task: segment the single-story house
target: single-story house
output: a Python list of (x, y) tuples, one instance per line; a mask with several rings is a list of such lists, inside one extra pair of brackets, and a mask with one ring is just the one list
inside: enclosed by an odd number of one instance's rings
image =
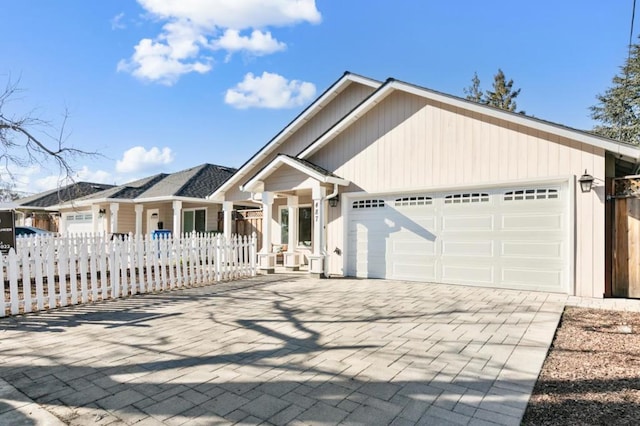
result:
[[(233, 203), (253, 203), (263, 209), (263, 242), (258, 259), (262, 268), (269, 272), (274, 269), (274, 245), (284, 250), (284, 265), (293, 269), (308, 261), (310, 274), (329, 276), (348, 276), (501, 287), (505, 288), (549, 291), (591, 297), (603, 297), (611, 256), (606, 230), (612, 225), (606, 210), (609, 180), (636, 171), (640, 157), (640, 148), (528, 116), (512, 113), (392, 79), (382, 82), (347, 72), (214, 191), (209, 198), (223, 204), (225, 231), (230, 227)], [(593, 178), (592, 188), (583, 193), (579, 180), (582, 175)]]
[(61, 212), (60, 225), (60, 232), (69, 234), (86, 233), (119, 233), (148, 234), (159, 229), (169, 230), (173, 233), (204, 232), (217, 231), (217, 217), (221, 205), (206, 197), (211, 193), (212, 188), (216, 188), (234, 173), (236, 169), (210, 164), (201, 165), (171, 174), (161, 173), (118, 186), (66, 203), (55, 206)]
[(59, 222), (60, 212), (53, 207), (63, 203), (72, 202), (75, 200), (112, 187), (115, 185), (87, 182), (75, 182), (68, 185), (15, 200), (16, 225), (21, 226), (33, 226), (54, 232), (59, 232)]

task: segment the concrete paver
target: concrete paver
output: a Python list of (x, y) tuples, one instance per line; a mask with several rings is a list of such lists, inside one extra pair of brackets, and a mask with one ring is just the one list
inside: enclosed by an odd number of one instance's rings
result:
[(26, 424), (130, 424), (142, 425), (219, 424), (456, 424), (519, 424), (567, 298), (561, 295), (483, 288), (381, 280), (332, 279), (319, 280), (297, 275), (276, 275), (211, 286), (140, 296), (122, 300), (0, 320), (0, 418)]

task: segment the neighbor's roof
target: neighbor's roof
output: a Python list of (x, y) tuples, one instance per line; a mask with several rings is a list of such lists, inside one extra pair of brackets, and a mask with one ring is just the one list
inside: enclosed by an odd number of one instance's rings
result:
[(45, 208), (78, 199), (114, 187), (114, 185), (86, 182), (76, 182), (60, 188), (43, 192), (19, 199), (15, 201), (17, 208)]
[(197, 198), (204, 199), (231, 175), (236, 171), (232, 168), (210, 164), (205, 164), (170, 174), (161, 173), (141, 179), (84, 197), (76, 201), (81, 204), (89, 204), (101, 200), (143, 201), (151, 199), (174, 199), (178, 197), (187, 198)]

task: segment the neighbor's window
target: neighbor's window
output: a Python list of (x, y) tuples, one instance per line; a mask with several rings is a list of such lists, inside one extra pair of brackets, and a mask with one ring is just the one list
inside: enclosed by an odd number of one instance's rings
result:
[(183, 211), (183, 232), (187, 233), (195, 231), (196, 232), (205, 232), (206, 228), (206, 209), (200, 209), (198, 210), (189, 210)]
[(299, 207), (298, 228), (298, 244), (308, 247), (311, 247), (312, 235), (312, 207)]

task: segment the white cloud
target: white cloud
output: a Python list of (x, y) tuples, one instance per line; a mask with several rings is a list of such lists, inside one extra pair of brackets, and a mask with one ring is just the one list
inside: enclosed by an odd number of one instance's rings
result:
[(192, 25), (187, 22), (172, 22), (164, 26), (165, 32), (159, 37), (159, 41), (154, 41), (150, 39), (142, 39), (135, 47), (135, 53), (129, 61), (121, 60), (118, 65), (118, 71), (126, 71), (143, 80), (154, 81), (167, 85), (173, 85), (181, 75), (192, 72), (205, 73), (211, 69), (211, 65), (208, 60), (202, 61), (194, 60), (200, 50), (200, 46), (206, 43), (206, 38), (199, 35)]
[(121, 30), (126, 28), (126, 26), (122, 21), (125, 15), (123, 12), (117, 15), (111, 19), (111, 26), (112, 30)]
[(166, 147), (161, 150), (155, 146), (148, 150), (141, 146), (136, 146), (124, 152), (122, 159), (116, 162), (116, 171), (120, 173), (136, 173), (154, 169), (160, 166), (169, 164), (173, 161), (174, 156), (170, 148)]
[(251, 51), (255, 56), (262, 56), (286, 49), (286, 45), (273, 38), (270, 32), (262, 32), (258, 30), (254, 30), (250, 36), (241, 36), (238, 30), (227, 29), (223, 36), (213, 43), (213, 48), (218, 49), (223, 49), (229, 52), (233, 52), (243, 50)]
[[(205, 73), (211, 70), (212, 59), (206, 55), (217, 50), (227, 51), (227, 56), (238, 51), (243, 51), (253, 55), (261, 56), (284, 50), (286, 44), (274, 38), (271, 32), (264, 30), (268, 27), (294, 25), (302, 22), (319, 23), (322, 19), (313, 0), (211, 0), (204, 2), (200, 0), (137, 0), (151, 18), (164, 23), (161, 33), (154, 38), (144, 38), (136, 45), (134, 54), (127, 60), (121, 60), (117, 67), (118, 71), (129, 72), (140, 79), (157, 82), (168, 85), (175, 83), (181, 75), (193, 72)], [(242, 30), (250, 30), (249, 35), (241, 35)]]
[(262, 76), (255, 76), (251, 73), (246, 74), (244, 80), (231, 89), (227, 90), (225, 97), (225, 102), (230, 105), (240, 109), (244, 109), (252, 107), (267, 108), (288, 108), (300, 106), (311, 100), (315, 96), (316, 90), (315, 86), (311, 83), (294, 80), (289, 81), (284, 77), (274, 73), (263, 72)]
[(90, 170), (87, 166), (83, 166), (81, 169), (76, 172), (75, 181), (80, 181), (96, 183), (102, 183), (113, 184), (115, 181), (113, 174), (102, 170), (98, 170), (94, 171)]

